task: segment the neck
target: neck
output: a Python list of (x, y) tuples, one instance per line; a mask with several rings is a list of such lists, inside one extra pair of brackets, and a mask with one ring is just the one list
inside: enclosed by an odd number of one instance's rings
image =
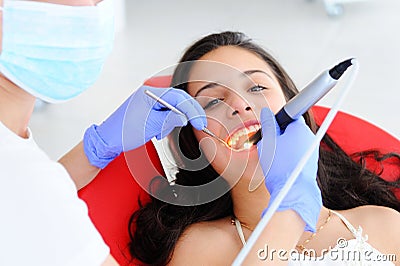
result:
[(235, 217), (239, 219), (241, 223), (251, 228), (255, 228), (261, 218), (261, 215), (264, 209), (267, 208), (270, 198), (269, 193), (265, 186), (263, 181), (254, 191), (250, 192), (248, 188), (249, 184), (246, 180), (240, 180), (232, 190), (231, 193), (233, 201), (233, 209)]
[(33, 111), (34, 106), (35, 102), (35, 97), (20, 88), (14, 84), (6, 78), (0, 74), (0, 121), (8, 128), (20, 137), (24, 138), (28, 138), (27, 130), (28, 124)]
[[(233, 209), (235, 217), (239, 220), (242, 225), (253, 230), (257, 225), (261, 219), (261, 215), (264, 209), (269, 205), (270, 195), (263, 181), (257, 189), (251, 192), (248, 190), (248, 186), (249, 182), (244, 180), (240, 180), (233, 188), (231, 192), (232, 197), (233, 201)], [(318, 219), (316, 227), (317, 229), (324, 225), (329, 214), (329, 209), (323, 206), (321, 209)], [(313, 233), (304, 231), (302, 235), (299, 240), (299, 243), (302, 243)]]

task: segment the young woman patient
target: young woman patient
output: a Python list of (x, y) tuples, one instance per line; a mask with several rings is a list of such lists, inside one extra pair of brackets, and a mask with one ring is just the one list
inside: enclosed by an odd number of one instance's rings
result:
[[(252, 132), (262, 127), (264, 137), (257, 145), (243, 151), (234, 151), (188, 125), (173, 132), (170, 141), (172, 150), (179, 150), (181, 164), (176, 175), (176, 183), (187, 187), (204, 185), (216, 180), (215, 186), (227, 192), (208, 200), (209, 195), (206, 189), (188, 193), (187, 189), (176, 188), (178, 196), (197, 203), (184, 206), (169, 203), (155, 197), (132, 216), (130, 225), (131, 241), (130, 249), (132, 256), (146, 264), (155, 265), (230, 265), (244, 245), (282, 184), (300, 157), (295, 157), (298, 151), (304, 152), (310, 143), (309, 137), (317, 128), (310, 112), (306, 114), (282, 135), (278, 133), (275, 158), (270, 170), (266, 148), (269, 144), (266, 135), (271, 132), (266, 123), (269, 110), (275, 113), (298, 92), (290, 77), (275, 59), (243, 34), (236, 32), (224, 32), (204, 37), (187, 49), (180, 62), (192, 62), (184, 67), (178, 66), (173, 74), (172, 86), (184, 90), (197, 99), (206, 112), (209, 130), (230, 143), (241, 142), (239, 131)], [(370, 151), (348, 156), (329, 136), (325, 136), (319, 151), (307, 165), (300, 176), (308, 176), (297, 180), (285, 200), (288, 207), (280, 209), (276, 214), (293, 209), (297, 216), (281, 216), (271, 221), (266, 243), (280, 238), (288, 241), (289, 245), (285, 247), (312, 257), (320, 256), (318, 260), (295, 261), (287, 252), (288, 261), (276, 257), (271, 262), (300, 265), (310, 263), (322, 264), (333, 260), (340, 264), (364, 263), (356, 265), (400, 265), (400, 202), (392, 191), (400, 186), (399, 170), (394, 182), (388, 182), (365, 168), (365, 159), (379, 161), (390, 160), (396, 167), (400, 167), (400, 157), (397, 153), (381, 154), (377, 151)], [(341, 256), (340, 250), (365, 252), (365, 257)], [(158, 193), (163, 195), (172, 194), (171, 187), (157, 184)], [(365, 261), (384, 254), (396, 254), (386, 261)], [(248, 190), (259, 176), (266, 177), (265, 183)], [(195, 62), (200, 61), (223, 67), (214, 69)], [(265, 256), (268, 251), (249, 254), (254, 258)], [(299, 221), (303, 222), (300, 233), (290, 233), (299, 225)], [(251, 265), (267, 263), (258, 258)], [(323, 206), (319, 205), (321, 194)]]

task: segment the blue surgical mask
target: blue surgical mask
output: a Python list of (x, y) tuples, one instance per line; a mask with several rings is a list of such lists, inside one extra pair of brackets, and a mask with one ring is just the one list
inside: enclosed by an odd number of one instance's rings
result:
[(94, 6), (70, 6), (31, 1), (25, 1), (5, 0), (2, 10), (3, 16), (3, 34), (2, 51), (0, 55), (0, 72), (17, 85), (31, 94), (45, 101), (54, 103), (67, 100), (78, 95), (92, 85), (97, 79), (101, 72), (105, 59), (112, 49), (114, 38), (114, 17), (112, 0), (105, 0)]

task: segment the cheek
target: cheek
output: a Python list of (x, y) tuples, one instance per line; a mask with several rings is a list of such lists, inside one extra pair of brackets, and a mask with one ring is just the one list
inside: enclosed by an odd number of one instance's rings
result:
[(273, 95), (273, 99), (274, 100), (270, 101), (270, 109), (275, 113), (276, 113), (286, 104), (286, 100), (283, 94), (284, 93), (278, 93), (280, 94), (275, 94)]
[(217, 157), (221, 157), (218, 155), (221, 154), (221, 150), (218, 146), (214, 139), (209, 136), (208, 135), (201, 131), (194, 130), (194, 134), (199, 143), (201, 151), (205, 156), (207, 158), (208, 162), (211, 162), (215, 161)]
[(259, 109), (257, 113), (257, 110), (256, 113), (259, 114), (260, 113), (262, 108), (264, 107), (268, 107), (270, 109), (275, 113), (277, 113), (286, 103), (285, 97), (281, 91), (276, 91), (272, 92), (265, 93), (261, 96), (260, 94), (256, 97), (252, 97), (251, 101), (250, 99), (249, 99), (253, 104), (253, 108), (254, 106), (255, 110)]

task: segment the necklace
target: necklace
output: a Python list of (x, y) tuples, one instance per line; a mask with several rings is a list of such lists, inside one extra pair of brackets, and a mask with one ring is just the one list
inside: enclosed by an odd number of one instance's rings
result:
[[(306, 247), (304, 246), (311, 241), (319, 231), (323, 229), (326, 224), (328, 223), (331, 218), (331, 211), (332, 210), (328, 209), (328, 215), (324, 223), (317, 229), (315, 233), (314, 233), (306, 239), (303, 243), (295, 245), (297, 246), (295, 247), (301, 250), (299, 251), (303, 251)], [(245, 228), (249, 229), (251, 231), (255, 230), (254, 229), (243, 223), (242, 224), (239, 220), (240, 225)], [(231, 219), (231, 224), (234, 225), (235, 225), (235, 219), (233, 216)]]
[(299, 244), (296, 245), (296, 249), (297, 248), (301, 251), (302, 251), (306, 248), (305, 245), (312, 240), (315, 235), (321, 230), (322, 230), (327, 223), (328, 223), (331, 218), (331, 211), (332, 210), (328, 209), (328, 216), (325, 221), (316, 231), (316, 232), (311, 234), (303, 243)]
[[(241, 226), (248, 229), (248, 230), (252, 231), (255, 229), (251, 228), (245, 224), (239, 221)], [(231, 219), (231, 224), (234, 225), (235, 225), (235, 219), (233, 216)]]

